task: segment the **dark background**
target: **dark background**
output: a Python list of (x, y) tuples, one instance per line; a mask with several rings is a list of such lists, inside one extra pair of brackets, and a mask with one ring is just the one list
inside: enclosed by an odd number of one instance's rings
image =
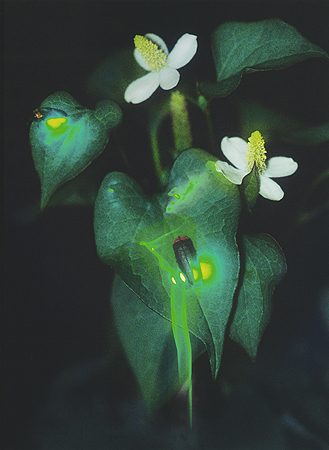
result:
[[(328, 164), (328, 144), (301, 147), (282, 142), (278, 154), (292, 157), (300, 164), (296, 174), (280, 182), (286, 194), (282, 202), (271, 202), (260, 198), (255, 209), (253, 227), (274, 236), (287, 256), (288, 274), (275, 292), (272, 319), (261, 343), (257, 360), (253, 364), (241, 349), (229, 342), (225, 346), (222, 369), (216, 382), (211, 381), (207, 359), (202, 357), (195, 363), (197, 424), (192, 434), (186, 431), (174, 401), (162, 409), (151, 423), (144, 424), (145, 411), (138, 395), (134, 379), (113, 331), (109, 301), (113, 272), (98, 260), (94, 243), (92, 206), (52, 207), (39, 214), (40, 183), (32, 161), (28, 137), (31, 114), (48, 95), (63, 89), (85, 106), (93, 108), (97, 98), (86, 91), (86, 82), (97, 66), (115, 51), (131, 46), (134, 35), (153, 32), (164, 38), (170, 49), (184, 32), (198, 35), (198, 52), (192, 66), (197, 78), (214, 81), (215, 73), (211, 61), (210, 34), (219, 24), (229, 20), (252, 21), (276, 17), (294, 26), (309, 40), (329, 52), (329, 5), (328, 1), (262, 2), (244, 1), (193, 2), (4, 1), (4, 48), (5, 52), (4, 93), (4, 251), (4, 295), (3, 310), (4, 374), (3, 449), (94, 449), (103, 448), (126, 449), (176, 448), (211, 449), (278, 448), (315, 449), (329, 448), (329, 357), (328, 209), (323, 208), (329, 193), (323, 189), (308, 194), (312, 181)], [(310, 125), (319, 125), (329, 119), (328, 61), (313, 58), (283, 71), (255, 74), (245, 77), (232, 98), (254, 100)], [(149, 150), (141, 147), (143, 130), (136, 130), (136, 136), (129, 136), (127, 155), (137, 171), (136, 178), (142, 182), (150, 171)], [(240, 127), (233, 101), (222, 99), (218, 111), (218, 156), (220, 139), (225, 135), (239, 136)], [(94, 164), (97, 175), (93, 180), (98, 188), (106, 172), (126, 169), (122, 157), (107, 150)], [(301, 221), (301, 213), (318, 207), (318, 211), (307, 220)], [(124, 117), (133, 111), (123, 104)], [(152, 176), (146, 186), (152, 187)]]

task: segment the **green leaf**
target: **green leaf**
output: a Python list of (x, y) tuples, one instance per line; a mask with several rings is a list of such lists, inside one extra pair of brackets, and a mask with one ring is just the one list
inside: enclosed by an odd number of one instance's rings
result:
[(314, 145), (318, 145), (329, 141), (329, 122), (314, 126), (301, 122), (290, 116), (281, 112), (273, 110), (253, 101), (244, 101), (239, 101), (240, 118), (242, 131), (240, 136), (248, 138), (252, 130), (262, 130), (262, 134), (271, 140), (272, 136), (278, 137), (288, 142), (305, 146)]
[(95, 172), (91, 170), (91, 167), (89, 167), (74, 178), (66, 182), (57, 189), (52, 195), (47, 203), (47, 208), (65, 206), (69, 207), (80, 206), (93, 206), (96, 198), (99, 186), (99, 181), (95, 175)]
[(244, 72), (249, 73), (255, 71), (275, 69), (282, 69), (311, 57), (320, 57), (329, 58), (328, 54), (318, 46), (311, 43), (298, 32), (295, 28), (279, 19), (270, 19), (261, 21), (248, 23), (238, 22), (228, 22), (221, 25), (214, 31), (212, 44), (217, 78), (217, 83), (203, 82), (199, 83), (199, 91), (204, 95), (210, 97), (220, 97), (227, 96), (238, 87)]
[[(148, 409), (151, 411), (163, 404), (180, 389), (184, 380), (178, 378), (177, 353), (172, 330), (171, 323), (146, 306), (122, 281), (117, 275), (114, 280), (111, 298), (111, 303), (117, 330), (129, 362), (135, 374)], [(205, 351), (204, 344), (191, 334), (191, 339), (193, 359)]]
[(260, 184), (259, 176), (257, 171), (256, 164), (254, 164), (253, 168), (250, 173), (249, 173), (243, 178), (240, 190), (242, 197), (242, 201), (245, 205), (248, 211), (250, 212), (255, 204), (258, 197), (259, 192)]
[(95, 112), (83, 107), (66, 92), (57, 92), (48, 97), (39, 108), (41, 117), (35, 119), (30, 128), (30, 138), (33, 160), (41, 182), (41, 208), (45, 207), (50, 197), (59, 186), (78, 175), (82, 171), (101, 153), (107, 143), (109, 130), (118, 125), (122, 116), (120, 108), (110, 100), (99, 102), (96, 106)]
[(128, 48), (114, 53), (110, 56), (104, 59), (94, 71), (87, 81), (87, 86), (88, 94), (96, 98), (110, 98), (120, 105), (126, 104), (124, 97), (125, 90), (131, 82), (145, 75), (146, 71), (137, 64), (133, 54), (133, 39)]
[(318, 145), (329, 141), (329, 123), (327, 122), (317, 126), (305, 128), (305, 127), (299, 130), (293, 131), (288, 136), (289, 140), (295, 143), (295, 142), (302, 145)]
[(241, 286), (238, 295), (237, 306), (230, 329), (230, 337), (243, 346), (250, 356), (254, 359), (256, 356), (258, 346), (264, 330), (267, 325), (270, 318), (271, 308), (271, 300), (275, 286), (279, 283), (286, 271), (286, 264), (283, 252), (277, 243), (271, 236), (265, 235), (253, 236), (243, 237), (243, 251), (245, 259), (245, 269)]
[(126, 175), (119, 173), (111, 173), (105, 177), (96, 200), (94, 225), (97, 250), (101, 260), (112, 266), (123, 280), (147, 306), (171, 322), (171, 301), (173, 285), (173, 277), (176, 282), (181, 283), (179, 267), (176, 262), (173, 247), (173, 240), (178, 236), (186, 236), (191, 239), (197, 251), (198, 257), (197, 277), (193, 286), (185, 284), (188, 330), (204, 343), (209, 354), (213, 375), (217, 374), (220, 364), (225, 330), (232, 306), (239, 273), (239, 255), (236, 240), (236, 233), (240, 209), (240, 198), (237, 186), (227, 180), (215, 167), (216, 158), (201, 150), (193, 149), (184, 152), (178, 157), (172, 169), (166, 192), (152, 199), (147, 198), (136, 183)]
[(305, 129), (305, 124), (296, 120), (292, 117), (279, 111), (274, 110), (254, 101), (247, 101), (243, 100), (239, 102), (239, 109), (241, 124), (241, 136), (247, 140), (253, 130), (262, 130), (262, 133), (266, 138), (267, 143), (273, 137), (282, 137), (288, 138), (297, 130), (302, 128)]

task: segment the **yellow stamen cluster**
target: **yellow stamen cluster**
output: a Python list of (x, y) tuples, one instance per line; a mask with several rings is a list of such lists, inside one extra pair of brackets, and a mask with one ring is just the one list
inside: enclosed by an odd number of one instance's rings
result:
[(141, 54), (150, 71), (157, 72), (167, 65), (167, 56), (163, 50), (159, 49), (158, 45), (157, 45), (150, 40), (145, 37), (140, 35), (136, 35), (134, 39), (134, 43), (136, 48)]
[(252, 170), (255, 162), (259, 174), (263, 174), (263, 173), (266, 168), (266, 150), (264, 146), (265, 142), (262, 136), (259, 131), (254, 131), (251, 135), (248, 140), (249, 141), (247, 147), (246, 160), (249, 170)]

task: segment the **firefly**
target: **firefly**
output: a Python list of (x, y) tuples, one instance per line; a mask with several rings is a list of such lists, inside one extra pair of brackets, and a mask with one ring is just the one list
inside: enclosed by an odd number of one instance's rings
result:
[(182, 272), (186, 277), (190, 285), (194, 285), (194, 279), (192, 265), (191, 267), (192, 262), (196, 260), (196, 252), (195, 248), (191, 239), (185, 236), (178, 236), (173, 243), (173, 248), (175, 255), (176, 260), (179, 267)]

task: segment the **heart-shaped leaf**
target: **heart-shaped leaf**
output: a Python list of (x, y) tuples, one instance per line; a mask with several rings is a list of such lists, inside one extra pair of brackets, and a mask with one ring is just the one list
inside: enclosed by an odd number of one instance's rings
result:
[(227, 22), (221, 25), (214, 31), (212, 44), (217, 78), (217, 83), (203, 82), (199, 83), (199, 91), (204, 95), (210, 97), (221, 97), (229, 95), (239, 84), (243, 74), (259, 70), (282, 69), (311, 57), (320, 57), (329, 58), (328, 54), (318, 46), (310, 42), (298, 32), (295, 28), (279, 19), (270, 19), (251, 23), (237, 22)]
[(198, 259), (194, 285), (185, 284), (188, 330), (205, 344), (208, 352), (213, 373), (215, 377), (220, 365), (225, 330), (231, 309), (239, 272), (239, 254), (235, 238), (240, 210), (240, 199), (237, 187), (216, 170), (214, 162), (217, 159), (201, 150), (193, 149), (183, 152), (177, 159), (173, 167), (166, 192), (152, 199), (147, 198), (136, 183), (126, 175), (119, 173), (111, 173), (105, 177), (95, 203), (95, 218), (94, 222), (97, 251), (102, 260), (113, 267), (123, 280), (145, 304), (171, 322), (171, 300), (173, 283), (181, 282), (180, 273), (173, 249), (173, 243), (177, 236), (185, 236), (191, 239), (197, 251)]
[(41, 182), (41, 208), (44, 208), (53, 192), (61, 185), (76, 176), (90, 164), (102, 151), (107, 143), (109, 130), (118, 125), (122, 115), (120, 108), (113, 102), (108, 100), (97, 103), (95, 112), (83, 107), (66, 92), (57, 92), (48, 97), (40, 106), (37, 116), (30, 128), (30, 138), (33, 160)]
[[(113, 285), (111, 300), (116, 328), (128, 359), (139, 383), (143, 397), (149, 410), (154, 410), (163, 404), (180, 389), (185, 380), (179, 379), (177, 360), (177, 353), (171, 323), (149, 308), (126, 286), (120, 278), (116, 276)], [(193, 360), (205, 351), (204, 344), (190, 333)]]
[(283, 252), (272, 236), (264, 235), (243, 237), (243, 252), (245, 256), (245, 267), (242, 284), (238, 294), (238, 302), (233, 321), (230, 328), (230, 337), (237, 342), (241, 344), (253, 359), (256, 357), (257, 350), (261, 337), (270, 318), (271, 308), (271, 300), (275, 286), (279, 283), (286, 271), (286, 264)]

